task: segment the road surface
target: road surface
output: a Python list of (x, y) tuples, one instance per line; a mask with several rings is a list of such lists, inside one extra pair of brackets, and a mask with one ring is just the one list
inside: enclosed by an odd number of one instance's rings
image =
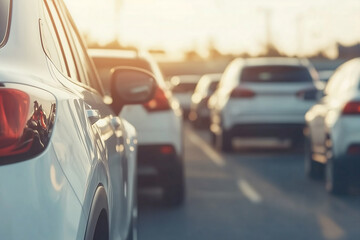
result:
[(185, 240), (189, 239), (202, 240), (232, 240), (243, 239), (247, 240), (316, 239), (336, 240), (341, 239), (360, 239), (360, 195), (356, 193), (343, 197), (335, 197), (328, 194), (325, 190), (323, 181), (312, 181), (305, 178), (304, 173), (303, 154), (301, 150), (292, 151), (283, 144), (276, 143), (276, 147), (260, 148), (258, 142), (255, 148), (237, 148), (234, 153), (226, 154), (216, 152), (210, 144), (208, 131), (202, 130), (193, 130), (190, 125), (186, 125), (185, 134), (185, 151), (187, 195), (185, 203), (182, 207), (172, 208), (161, 205), (159, 190), (152, 190), (142, 191), (139, 195), (139, 240)]

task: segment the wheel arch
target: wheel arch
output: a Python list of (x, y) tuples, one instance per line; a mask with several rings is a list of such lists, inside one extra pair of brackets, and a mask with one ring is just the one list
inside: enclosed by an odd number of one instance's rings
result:
[[(90, 210), (86, 228), (85, 235), (85, 240), (92, 240), (95, 233), (95, 232), (98, 222), (99, 219), (106, 217), (108, 232), (108, 235), (110, 231), (109, 226), (109, 217), (108, 200), (104, 186), (100, 185), (99, 184), (94, 194)], [(104, 213), (106, 214), (104, 217)]]

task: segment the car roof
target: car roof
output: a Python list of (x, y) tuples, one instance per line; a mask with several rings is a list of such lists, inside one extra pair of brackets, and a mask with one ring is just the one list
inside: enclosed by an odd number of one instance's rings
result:
[(96, 58), (110, 58), (129, 59), (142, 59), (149, 60), (149, 57), (147, 53), (134, 50), (129, 50), (111, 49), (88, 49), (88, 52), (91, 57)]
[(200, 75), (176, 75), (171, 78), (171, 82), (177, 82), (177, 84), (182, 83), (197, 83), (201, 77)]
[(219, 81), (221, 78), (222, 74), (220, 73), (212, 73), (210, 74), (206, 74), (201, 77), (202, 78), (206, 78), (210, 80), (211, 81)]
[(261, 57), (259, 58), (252, 58), (244, 59), (244, 66), (302, 66), (306, 67), (310, 65), (310, 62), (306, 59), (299, 58), (281, 57)]

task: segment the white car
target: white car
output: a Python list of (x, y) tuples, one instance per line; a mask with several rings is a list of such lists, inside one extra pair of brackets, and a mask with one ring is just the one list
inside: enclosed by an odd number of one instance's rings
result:
[[(133, 126), (115, 115), (114, 109), (119, 109), (126, 103), (137, 103), (148, 101), (153, 95), (156, 84), (151, 74), (140, 71), (122, 69), (113, 73), (114, 92), (111, 97), (120, 103), (111, 107), (102, 100), (110, 97), (103, 93), (102, 86), (77, 30), (62, 0), (2, 0), (0, 11), (0, 186), (0, 238), (8, 240), (31, 239), (50, 239), (54, 240), (75, 239), (83, 240), (136, 239), (136, 218), (137, 214), (135, 189), (136, 181), (136, 132)], [(137, 84), (132, 83), (132, 79), (139, 80)]]
[(360, 58), (358, 58), (342, 64), (330, 79), (324, 93), (324, 97), (306, 113), (307, 128), (305, 132), (307, 137), (305, 167), (307, 175), (312, 178), (319, 178), (323, 176), (325, 170), (326, 187), (329, 192), (335, 194), (339, 194), (346, 193), (349, 185), (359, 180), (360, 158)]
[(121, 66), (127, 66), (140, 68), (150, 72), (155, 75), (158, 86), (154, 98), (148, 102), (140, 105), (125, 106), (119, 115), (127, 120), (136, 127), (138, 134), (138, 164), (139, 186), (144, 187), (152, 187), (160, 186), (163, 190), (163, 197), (166, 203), (173, 205), (178, 205), (183, 202), (185, 189), (184, 182), (183, 140), (183, 132), (182, 113), (178, 102), (172, 97), (171, 93), (167, 88), (159, 67), (149, 54), (132, 51), (118, 50), (93, 49), (88, 51), (92, 57), (105, 86), (109, 86), (110, 75), (111, 69)]
[(235, 137), (274, 137), (282, 139), (289, 138), (293, 140), (295, 146), (303, 140), (303, 128), (305, 124), (305, 114), (310, 107), (315, 104), (319, 86), (319, 81), (315, 70), (307, 60), (292, 58), (264, 58), (242, 59), (239, 58), (232, 61), (226, 69), (220, 81), (218, 89), (214, 94), (209, 101), (209, 107), (211, 110), (211, 124), (210, 128), (216, 144), (218, 148), (224, 151), (228, 151), (232, 150), (232, 139)]
[(184, 118), (187, 118), (190, 111), (191, 105), (191, 98), (193, 94), (197, 84), (201, 76), (195, 75), (180, 75), (176, 76), (173, 76), (170, 80), (171, 90), (174, 96), (179, 102), (182, 109)]
[(206, 74), (201, 77), (199, 81), (191, 98), (191, 106), (189, 116), (189, 120), (193, 123), (195, 127), (199, 127), (208, 126), (210, 121), (210, 111), (208, 107), (208, 101), (210, 97), (214, 92), (217, 88), (219, 82), (221, 78), (221, 74), (217, 73), (212, 74)]

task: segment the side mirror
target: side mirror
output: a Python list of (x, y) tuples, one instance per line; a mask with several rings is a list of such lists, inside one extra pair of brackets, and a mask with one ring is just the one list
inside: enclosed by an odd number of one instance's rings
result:
[(120, 112), (121, 108), (125, 105), (130, 104), (141, 104), (147, 102), (153, 98), (155, 92), (156, 86), (156, 81), (154, 76), (149, 72), (138, 68), (130, 67), (117, 67), (112, 69), (111, 82), (111, 96), (113, 100), (112, 104), (116, 112)]

